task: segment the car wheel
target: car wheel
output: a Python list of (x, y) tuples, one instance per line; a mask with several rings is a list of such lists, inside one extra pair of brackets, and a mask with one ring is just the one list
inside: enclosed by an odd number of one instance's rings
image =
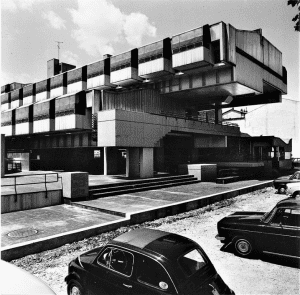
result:
[(251, 243), (248, 239), (244, 238), (237, 238), (234, 243), (235, 250), (238, 255), (245, 257), (249, 257), (253, 252), (253, 248)]
[(293, 197), (295, 198), (297, 198), (295, 197), (300, 198), (300, 191), (297, 191), (293, 193)]
[(286, 188), (284, 186), (280, 186), (278, 189), (278, 193), (281, 194), (285, 194), (286, 192)]
[(81, 285), (78, 281), (74, 280), (70, 280), (70, 282), (68, 284), (68, 295), (84, 295), (83, 287)]

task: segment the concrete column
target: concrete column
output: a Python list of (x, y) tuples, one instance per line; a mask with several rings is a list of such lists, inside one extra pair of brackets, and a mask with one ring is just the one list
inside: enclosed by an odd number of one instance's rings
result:
[(152, 148), (142, 148), (140, 152), (140, 177), (143, 178), (149, 178), (153, 177), (154, 163), (153, 155), (154, 153), (154, 149)]
[(155, 167), (156, 171), (160, 171), (160, 172), (164, 171), (164, 164), (165, 162), (164, 157), (165, 159), (164, 154), (164, 148), (162, 147), (157, 147), (159, 148), (155, 148)]
[(104, 153), (103, 151), (104, 161), (104, 175), (108, 175), (107, 171), (108, 163), (107, 164), (108, 160), (107, 157), (108, 157), (107, 153), (107, 149), (109, 148), (105, 147), (104, 148)]
[(133, 178), (140, 178), (140, 148), (128, 148), (126, 151), (126, 177)]
[(220, 117), (220, 112), (223, 110), (220, 108), (220, 104), (215, 104), (215, 124), (217, 124), (221, 123), (222, 119), (222, 117), (221, 117), (222, 115)]
[(5, 173), (5, 163), (6, 165), (5, 160), (5, 135), (3, 134), (1, 134), (1, 177), (4, 177)]
[(117, 157), (118, 150), (116, 148), (110, 147), (104, 147), (104, 175), (113, 175), (118, 174)]

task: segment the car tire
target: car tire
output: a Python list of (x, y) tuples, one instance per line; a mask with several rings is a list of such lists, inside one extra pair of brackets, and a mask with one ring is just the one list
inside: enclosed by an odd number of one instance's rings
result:
[(297, 197), (298, 199), (300, 196), (300, 191), (297, 191), (293, 193), (292, 197), (295, 198)]
[(67, 292), (68, 290), (68, 295), (83, 295), (86, 293), (84, 293), (82, 285), (77, 281), (75, 280), (70, 280), (69, 284), (68, 282)]
[(278, 193), (281, 194), (285, 194), (286, 192), (286, 188), (284, 186), (280, 186), (278, 189)]
[(239, 256), (246, 257), (250, 257), (254, 250), (253, 249), (252, 243), (246, 238), (240, 238), (240, 237), (235, 239), (234, 244), (235, 251)]

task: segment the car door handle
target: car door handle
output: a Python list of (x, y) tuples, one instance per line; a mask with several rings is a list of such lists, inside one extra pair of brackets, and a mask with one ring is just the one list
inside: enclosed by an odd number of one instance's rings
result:
[(127, 287), (128, 288), (132, 288), (132, 285), (128, 285), (124, 283), (123, 282), (123, 286)]

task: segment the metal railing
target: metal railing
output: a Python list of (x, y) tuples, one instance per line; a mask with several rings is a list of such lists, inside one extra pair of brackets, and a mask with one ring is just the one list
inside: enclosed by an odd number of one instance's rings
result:
[(215, 120), (211, 119), (204, 118), (201, 116), (180, 116), (180, 115), (169, 112), (162, 111), (160, 114), (154, 114), (164, 116), (171, 117), (179, 119), (190, 120), (195, 121), (212, 124), (215, 125), (219, 125), (235, 127), (239, 127), (239, 125), (235, 123), (228, 122), (224, 122), (222, 121), (218, 123), (215, 123)]
[[(38, 173), (26, 175), (14, 175), (6, 176), (2, 179), (1, 183), (1, 187), (13, 187), (14, 189), (15, 198), (15, 202), (17, 202), (17, 195), (23, 193), (18, 193), (17, 190), (17, 186), (33, 185), (44, 184), (46, 196), (45, 195), (46, 199), (48, 196), (48, 192), (47, 183), (58, 183), (60, 179), (61, 187), (62, 190), (62, 178), (59, 174), (55, 172), (50, 172), (52, 173)], [(41, 180), (32, 182), (17, 183), (17, 180), (20, 179), (25, 180), (25, 178), (35, 177), (37, 176), (43, 176)], [(5, 184), (2, 183), (5, 182), (5, 179), (13, 179), (13, 183)], [(56, 176), (55, 180), (50, 180), (46, 178), (49, 176)], [(40, 190), (36, 192), (41, 192), (41, 190)]]

